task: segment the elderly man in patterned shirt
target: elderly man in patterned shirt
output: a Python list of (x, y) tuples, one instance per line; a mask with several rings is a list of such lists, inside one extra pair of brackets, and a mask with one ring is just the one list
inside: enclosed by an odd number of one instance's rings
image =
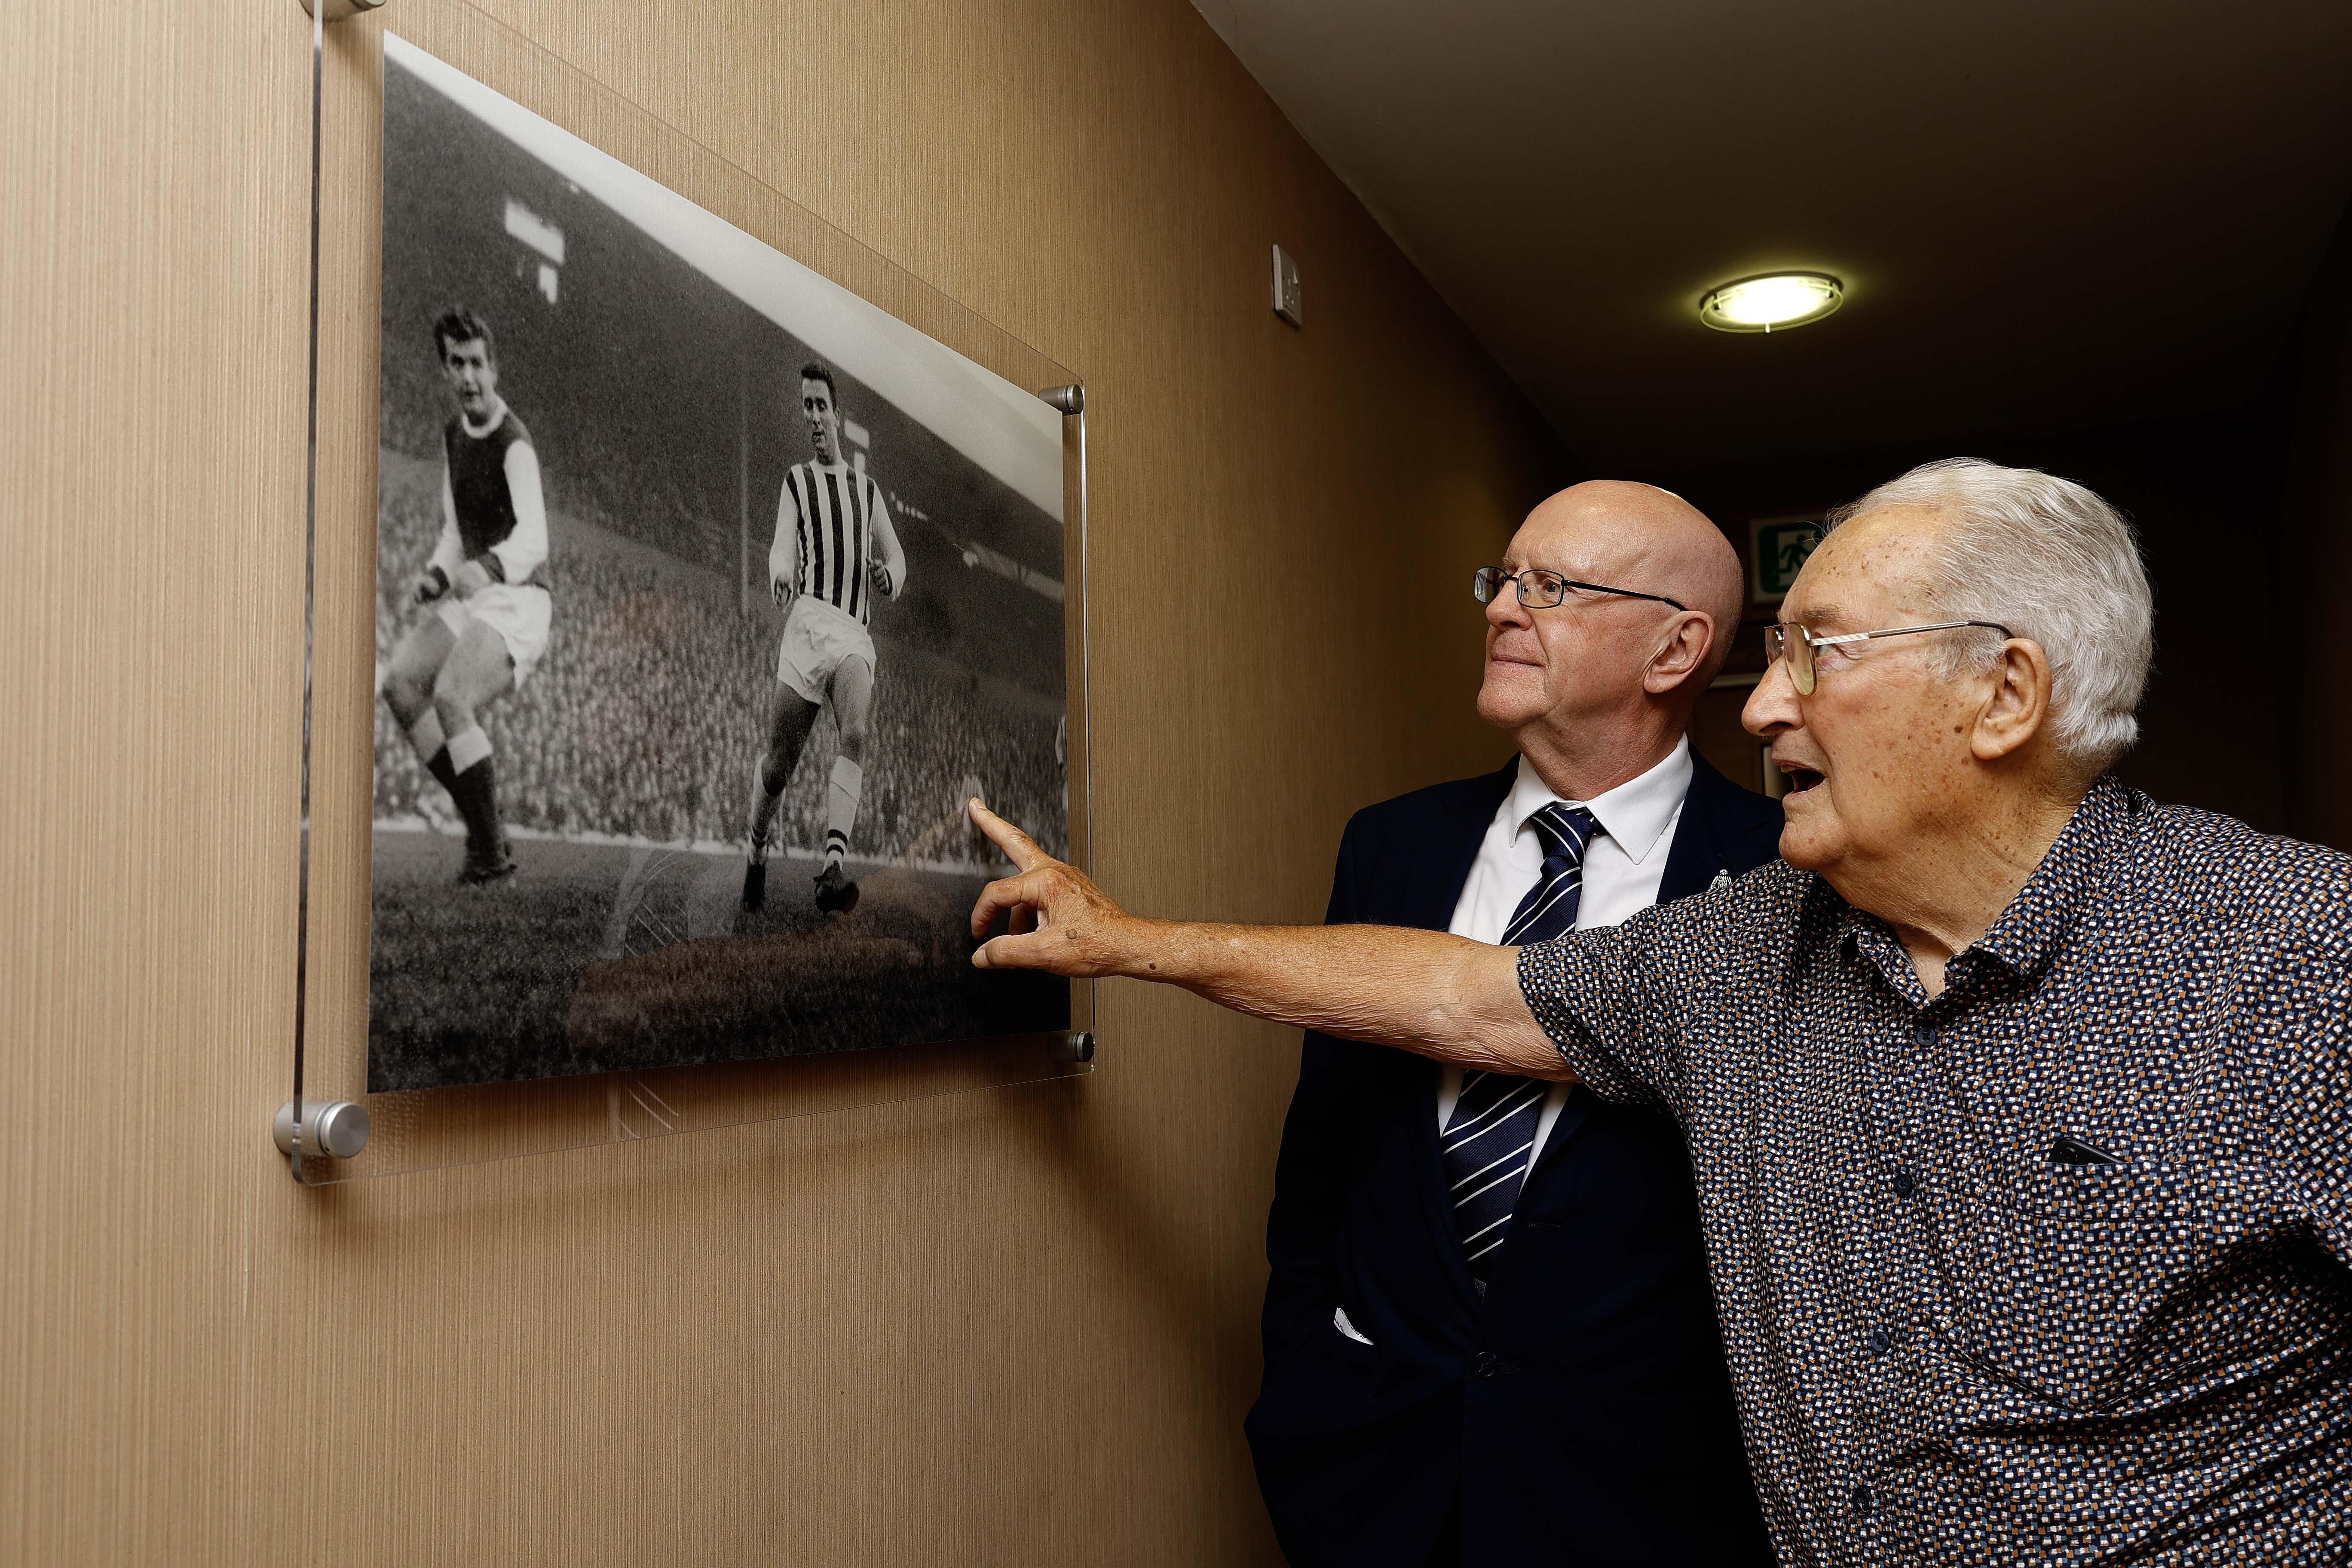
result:
[[(1957, 459), (1916, 469), (1842, 510), (1790, 593), (1746, 721), (1792, 779), (1780, 863), (1622, 924), (1514, 950), (1385, 927), (1251, 928), (1134, 918), (975, 803), (974, 816), (1023, 868), (977, 905), (974, 934), (1009, 910), (1012, 931), (982, 946), (974, 963), (1171, 982), (1245, 1013), (1489, 1069), (1578, 1079), (1605, 1098), (1664, 1105), (1682, 1122), (1695, 1163), (1719, 1311), (1761, 1500), (1784, 1563), (2338, 1563), (2352, 1549), (2352, 859), (2210, 814), (2155, 805), (2105, 771), (2130, 742), (2151, 651), (2149, 592), (2129, 525), (2089, 490), (2047, 475)], [(2252, 658), (2206, 630), (2197, 657)]]

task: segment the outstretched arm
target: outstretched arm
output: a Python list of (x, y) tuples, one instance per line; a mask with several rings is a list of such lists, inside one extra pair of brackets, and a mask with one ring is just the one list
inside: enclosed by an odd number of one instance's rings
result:
[(1526, 1004), (1516, 974), (1517, 948), (1491, 946), (1442, 933), (1380, 926), (1285, 927), (1152, 921), (1129, 915), (1077, 870), (1045, 855), (1028, 837), (974, 800), (971, 819), (1016, 864), (1019, 875), (990, 884), (972, 911), (971, 933), (982, 937), (998, 914), (1009, 911), (1011, 933), (988, 941), (973, 953), (977, 967), (1036, 969), (1075, 977), (1120, 976), (1175, 984), (1238, 1012), (1349, 1039), (1399, 1047), (1443, 1060), (1554, 1080), (1573, 1076)]

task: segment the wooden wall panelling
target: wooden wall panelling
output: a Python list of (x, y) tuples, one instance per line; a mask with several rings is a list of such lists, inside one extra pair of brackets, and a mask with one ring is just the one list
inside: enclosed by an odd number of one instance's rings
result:
[[(15, 485), (2, 518), (14, 599), (0, 630), (8, 731), (0, 795), (15, 836), (0, 864), (0, 1563), (1273, 1563), (1236, 1426), (1255, 1384), (1260, 1228), (1294, 1044), (1175, 994), (1111, 986), (1100, 998), (1105, 1071), (1068, 1090), (1013, 1090), (301, 1193), (289, 1186), (261, 1131), (286, 1089), (294, 867), (308, 24), (283, 0), (137, 16), (32, 0), (0, 59), (0, 308), (12, 363), (0, 404)], [(1472, 715), (1478, 623), (1457, 583), (1495, 549), (1559, 463), (1521, 400), (1182, 0), (801, 0), (763, 9), (576, 0), (495, 6), (498, 17), (1085, 375), (1095, 449), (1097, 866), (1109, 887), (1150, 910), (1303, 920), (1319, 911), (1337, 828), (1355, 805), (1500, 757)], [(362, 246), (333, 275), (331, 384), (347, 400), (372, 387), (375, 310)], [(336, 551), (363, 548), (373, 428), (335, 426), (321, 529)], [(377, 20), (332, 29), (333, 134), (344, 157), (364, 141)], [(1304, 260), (1307, 328), (1282, 327), (1264, 299), (1266, 247), (1278, 238)], [(322, 832), (320, 894), (357, 905), (348, 874), (351, 821)], [(453, 0), (392, 0), (392, 22), (420, 38), (460, 21)], [(320, 958), (346, 997), (361, 952), (349, 928)], [(322, 723), (366, 698), (346, 683), (322, 698)]]

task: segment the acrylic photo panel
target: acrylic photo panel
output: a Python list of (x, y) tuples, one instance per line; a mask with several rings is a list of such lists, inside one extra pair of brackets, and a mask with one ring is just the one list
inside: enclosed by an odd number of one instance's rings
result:
[(379, 1092), (1030, 1034), (1070, 1026), (1069, 986), (1044, 977), (972, 971), (965, 921), (980, 886), (1004, 868), (961, 816), (975, 793), (1065, 854), (1070, 828), (1062, 418), (1034, 395), (413, 45), (385, 37), (383, 213), (368, 1089)]

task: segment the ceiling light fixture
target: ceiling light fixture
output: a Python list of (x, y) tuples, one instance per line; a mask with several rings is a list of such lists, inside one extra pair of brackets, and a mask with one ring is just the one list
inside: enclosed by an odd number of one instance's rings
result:
[(1700, 301), (1699, 311), (1703, 323), (1716, 330), (1731, 332), (1767, 332), (1815, 321), (1835, 311), (1843, 302), (1843, 286), (1840, 279), (1822, 273), (1790, 272), (1760, 275), (1735, 280), (1710, 289)]

